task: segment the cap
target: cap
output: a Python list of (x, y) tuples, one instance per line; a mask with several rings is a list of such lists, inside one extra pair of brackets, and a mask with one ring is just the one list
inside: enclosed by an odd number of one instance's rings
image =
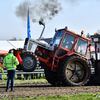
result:
[(11, 48), (8, 53), (13, 53), (13, 50)]

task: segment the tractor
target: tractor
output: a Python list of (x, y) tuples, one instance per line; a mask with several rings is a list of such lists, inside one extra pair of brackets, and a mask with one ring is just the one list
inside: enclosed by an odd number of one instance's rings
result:
[(25, 51), (21, 55), (21, 56), (23, 60), (22, 66), (24, 67), (24, 71), (34, 71), (34, 69), (38, 66), (40, 66), (45, 69), (44, 70), (45, 76), (48, 82), (53, 85), (60, 85), (64, 86), (68, 85), (75, 86), (81, 86), (86, 84), (89, 82), (91, 75), (91, 64), (88, 58), (87, 59), (87, 55), (90, 51), (90, 39), (86, 38), (87, 37), (82, 36), (83, 32), (82, 30), (81, 35), (75, 33), (75, 32), (68, 30), (68, 28), (66, 27), (62, 29), (55, 29), (55, 33), (53, 38), (47, 43), (42, 41), (41, 39), (45, 28), (45, 24), (40, 21), (39, 24), (44, 26), (41, 34), (39, 38), (39, 39), (26, 38), (25, 40), (24, 47)]
[[(45, 24), (40, 21), (39, 24), (42, 25), (43, 25), (43, 29), (39, 38), (40, 39), (25, 38), (24, 48), (20, 48), (16, 50), (14, 48), (14, 54), (16, 57), (17, 51), (21, 57), (23, 61), (17, 68), (17, 70), (22, 70), (26, 72), (31, 72), (35, 70), (37, 66), (38, 67), (41, 66), (44, 70), (45, 75), (46, 79), (50, 84), (55, 85), (68, 86), (66, 85), (77, 86), (81, 86), (93, 83), (96, 84), (100, 84), (99, 77), (100, 79), (100, 72), (99, 74), (100, 66), (99, 68), (100, 63), (100, 59), (98, 59), (98, 54), (100, 51), (98, 47), (99, 47), (100, 41), (100, 35), (96, 34), (95, 35), (91, 35), (91, 37), (90, 39), (83, 36), (84, 31), (81, 32), (81, 34), (78, 34), (72, 31), (68, 30), (68, 28), (66, 27), (62, 29), (55, 29), (55, 33), (53, 38), (47, 42), (43, 41), (42, 36), (45, 28)], [(91, 57), (92, 53), (96, 54), (95, 55), (95, 63), (93, 66), (91, 62)], [(91, 51), (91, 48), (94, 43), (94, 48), (95, 48), (93, 52)], [(91, 67), (94, 66), (93, 68)]]
[(94, 46), (94, 50), (90, 50), (90, 59), (92, 54), (93, 55), (94, 55), (95, 60), (94, 65), (94, 74), (91, 74), (90, 82), (89, 83), (93, 82), (91, 83), (95, 84), (100, 85), (100, 34), (98, 33), (93, 33), (95, 34), (90, 36), (91, 38), (91, 42), (90, 47)]

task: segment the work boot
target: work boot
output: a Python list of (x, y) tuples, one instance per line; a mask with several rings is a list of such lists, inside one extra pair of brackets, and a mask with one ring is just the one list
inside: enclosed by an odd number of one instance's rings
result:
[(8, 92), (8, 89), (6, 89), (6, 92)]
[(1, 78), (0, 78), (1, 81), (3, 79)]
[(11, 92), (16, 92), (16, 90), (11, 90)]

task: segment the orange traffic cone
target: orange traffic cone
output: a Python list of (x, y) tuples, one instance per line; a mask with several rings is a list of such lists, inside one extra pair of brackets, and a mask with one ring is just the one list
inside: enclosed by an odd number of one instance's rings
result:
[(18, 52), (17, 51), (17, 55), (16, 56), (20, 64), (22, 64), (22, 60)]

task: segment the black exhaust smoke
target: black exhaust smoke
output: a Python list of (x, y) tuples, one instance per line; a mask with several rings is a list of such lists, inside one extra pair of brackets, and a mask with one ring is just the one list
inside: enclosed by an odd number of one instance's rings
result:
[(16, 7), (16, 11), (15, 12), (16, 16), (21, 18), (22, 20), (26, 20), (27, 18), (27, 11), (29, 6), (30, 19), (32, 19), (32, 22), (35, 22), (33, 23), (38, 22), (40, 21), (44, 23), (48, 20), (50, 20), (61, 11), (62, 7), (61, 8), (61, 3), (58, 2), (58, 0), (39, 0), (39, 2), (38, 2), (34, 0), (35, 1), (27, 0), (21, 3)]

